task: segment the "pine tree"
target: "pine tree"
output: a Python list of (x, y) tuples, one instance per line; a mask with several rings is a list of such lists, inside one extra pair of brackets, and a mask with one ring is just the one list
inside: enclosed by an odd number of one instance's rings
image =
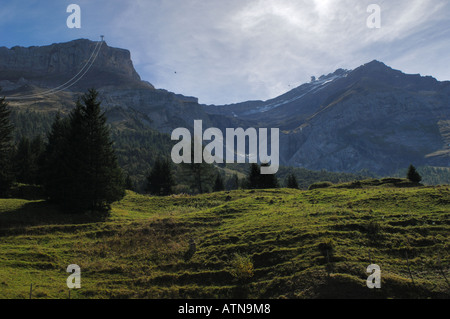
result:
[[(278, 188), (279, 186), (278, 180), (275, 174), (261, 174), (260, 172), (260, 179), (259, 177), (260, 183), (260, 184), (258, 188), (263, 189)], [(260, 166), (264, 167), (269, 166), (269, 164), (263, 164)]]
[(41, 167), (43, 184), (50, 199), (58, 203), (62, 204), (67, 203), (70, 195), (67, 188), (70, 184), (70, 173), (67, 153), (69, 148), (68, 140), (69, 136), (70, 124), (68, 118), (62, 119), (59, 113), (55, 118), (50, 131), (47, 136), (48, 140), (44, 154), (44, 160)]
[(208, 192), (211, 188), (211, 184), (213, 183), (215, 174), (215, 169), (212, 165), (205, 163), (193, 163), (189, 164), (184, 164), (184, 171), (185, 175), (189, 181), (189, 183), (193, 192), (202, 194)]
[(234, 174), (234, 175), (227, 178), (225, 184), (225, 189), (228, 190), (235, 190), (239, 189), (239, 179), (237, 175), (238, 174)]
[(210, 191), (213, 189), (215, 178), (217, 174), (217, 170), (214, 165), (205, 163), (206, 162), (198, 163), (194, 163), (194, 155), (193, 142), (192, 144), (191, 159), (191, 163), (185, 163), (181, 164), (182, 179), (186, 184), (190, 186), (192, 193), (198, 193), (202, 194)]
[(13, 127), (10, 122), (10, 115), (11, 111), (8, 107), (8, 104), (3, 96), (3, 98), (0, 98), (0, 196), (5, 196), (12, 184), (13, 180), (11, 162), (12, 149), (11, 144), (12, 135)]
[(225, 189), (224, 182), (222, 177), (220, 173), (218, 173), (216, 178), (213, 189), (214, 192), (218, 192), (226, 190)]
[[(124, 196), (124, 180), (122, 172), (118, 165), (105, 115), (101, 110), (100, 104), (97, 100), (98, 95), (97, 91), (91, 89), (77, 102), (67, 121), (56, 119), (49, 137), (49, 144), (47, 148), (47, 188), (52, 199), (70, 209), (91, 210), (101, 211), (107, 209), (112, 202), (119, 200)], [(55, 172), (49, 172), (51, 164), (57, 165)]]
[[(261, 167), (257, 164), (251, 164), (250, 170), (247, 179), (247, 188), (254, 189), (261, 189), (278, 188), (278, 180), (274, 174), (261, 174)], [(269, 164), (262, 164), (262, 166), (266, 166)]]
[(239, 189), (239, 179), (237, 174), (234, 174), (232, 178), (232, 188), (230, 189), (235, 190)]
[(419, 183), (422, 181), (422, 177), (420, 175), (417, 171), (415, 167), (411, 164), (409, 167), (407, 175), (407, 177), (410, 181), (415, 183)]
[(260, 188), (260, 168), (258, 164), (253, 164), (255, 163), (251, 164), (250, 170), (247, 177), (247, 188), (252, 189), (256, 189)]
[(42, 159), (42, 154), (44, 150), (44, 143), (41, 137), (42, 136), (38, 136), (31, 141), (26, 137), (22, 137), (19, 142), (14, 157), (13, 166), (14, 164), (14, 173), (16, 182), (28, 184), (40, 184), (41, 180), (40, 175), (40, 162)]
[(97, 210), (105, 209), (113, 202), (121, 199), (124, 195), (124, 182), (122, 172), (118, 165), (116, 156), (113, 147), (113, 142), (111, 141), (109, 128), (106, 124), (106, 115), (102, 113), (100, 103), (97, 99), (98, 95), (97, 91), (91, 89), (77, 102), (77, 106), (70, 116), (70, 121), (71, 129), (70, 134), (71, 154), (73, 157), (72, 164), (76, 164), (72, 167), (78, 173), (74, 175), (74, 198), (78, 197), (77, 201), (82, 208)]
[(287, 179), (287, 188), (298, 189), (299, 187), (297, 180), (294, 174), (290, 174)]
[(159, 157), (155, 162), (155, 163), (147, 179), (147, 191), (151, 194), (158, 196), (167, 196), (173, 194), (173, 186), (175, 185), (172, 168), (170, 162), (167, 160), (163, 160)]
[(14, 172), (16, 181), (20, 183), (32, 184), (31, 179), (32, 162), (31, 149), (31, 144), (29, 139), (25, 137), (22, 137), (18, 144), (17, 150), (14, 157)]
[(147, 187), (146, 189), (150, 194), (160, 196), (161, 194), (161, 182), (162, 184), (161, 178), (162, 162), (159, 157), (155, 162), (147, 178)]
[(134, 188), (134, 184), (129, 174), (128, 174), (125, 180), (125, 189), (129, 190), (134, 191), (135, 187)]

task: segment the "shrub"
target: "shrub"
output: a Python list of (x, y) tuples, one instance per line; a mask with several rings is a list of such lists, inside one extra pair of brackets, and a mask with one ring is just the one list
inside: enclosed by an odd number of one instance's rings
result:
[(324, 257), (331, 257), (333, 254), (335, 248), (335, 244), (333, 240), (331, 239), (325, 239), (325, 240), (321, 242), (318, 246), (318, 248), (321, 253)]
[(240, 281), (243, 281), (253, 277), (254, 273), (253, 274), (254, 267), (250, 257), (248, 256), (244, 256), (236, 253), (233, 259), (230, 264), (231, 267), (230, 272), (231, 275)]
[(373, 237), (380, 235), (382, 229), (380, 224), (379, 223), (374, 221), (371, 221), (367, 223), (365, 227), (367, 234)]
[(317, 189), (326, 188), (333, 186), (333, 183), (327, 181), (325, 182), (321, 182), (315, 183), (311, 185), (310, 185), (308, 189), (311, 190)]

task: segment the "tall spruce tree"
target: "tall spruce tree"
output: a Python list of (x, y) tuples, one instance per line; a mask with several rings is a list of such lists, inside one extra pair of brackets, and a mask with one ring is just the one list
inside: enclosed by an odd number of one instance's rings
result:
[(194, 143), (191, 143), (191, 163), (185, 163), (181, 164), (181, 173), (183, 182), (189, 185), (191, 193), (199, 193), (201, 194), (206, 193), (212, 190), (214, 186), (215, 179), (217, 174), (217, 170), (215, 166), (211, 164), (204, 162), (199, 163), (195, 163), (194, 158)]
[(8, 103), (6, 102), (4, 97), (0, 97), (0, 196), (5, 196), (12, 184), (13, 180), (11, 162), (12, 149), (11, 144), (12, 135), (13, 127), (10, 121), (10, 115), (11, 111), (8, 107)]
[(14, 173), (16, 181), (20, 183), (32, 184), (31, 180), (32, 170), (32, 157), (31, 144), (30, 140), (26, 137), (22, 137), (19, 142), (17, 147), (17, 151), (15, 153), (13, 165), (14, 167)]
[(254, 164), (251, 164), (249, 172), (247, 178), (247, 188), (252, 189), (256, 189), (260, 188), (260, 168), (258, 164), (252, 163)]
[(158, 196), (167, 196), (173, 194), (173, 186), (175, 185), (173, 173), (171, 165), (168, 159), (164, 160), (159, 157), (155, 162), (151, 171), (147, 179), (147, 191), (152, 194)]
[(234, 174), (232, 178), (232, 189), (234, 190), (238, 190), (240, 186), (240, 182), (237, 174)]
[(182, 169), (184, 178), (190, 186), (192, 192), (202, 194), (208, 192), (212, 189), (214, 181), (215, 181), (214, 177), (216, 174), (216, 170), (214, 166), (210, 164), (204, 163), (191, 163), (189, 164), (183, 164)]
[(226, 177), (224, 181), (225, 190), (235, 190), (239, 189), (239, 179), (237, 175), (238, 174), (233, 174), (233, 175)]
[[(278, 180), (275, 174), (261, 174), (259, 169), (260, 176), (259, 181), (260, 179), (260, 184), (258, 188), (263, 189), (265, 189), (278, 188), (279, 186)], [(261, 167), (267, 167), (270, 165), (268, 164), (265, 163), (261, 164)]]
[(219, 172), (216, 177), (213, 189), (214, 192), (220, 192), (225, 190), (224, 181), (222, 176)]
[(128, 174), (125, 180), (125, 188), (128, 190), (134, 191), (135, 189), (134, 183), (133, 182), (129, 174)]
[(289, 176), (287, 178), (286, 186), (287, 188), (298, 189), (299, 187), (296, 177), (294, 174), (289, 174)]
[[(278, 180), (275, 174), (261, 174), (261, 170), (259, 165), (252, 163), (247, 178), (247, 188), (254, 189), (261, 189), (278, 188)], [(263, 167), (269, 164), (262, 164)]]
[(48, 140), (44, 154), (44, 160), (42, 164), (42, 179), (48, 196), (52, 200), (64, 206), (64, 203), (69, 203), (69, 195), (68, 188), (71, 178), (67, 153), (70, 147), (68, 142), (70, 126), (69, 119), (67, 118), (62, 119), (59, 113), (57, 114), (52, 125), (51, 130), (47, 136)]
[(407, 176), (407, 177), (410, 181), (415, 183), (419, 183), (422, 181), (422, 177), (421, 176), (417, 171), (415, 167), (411, 164), (408, 169)]
[(124, 180), (122, 172), (118, 165), (105, 115), (101, 110), (101, 106), (98, 100), (98, 91), (91, 89), (77, 101), (75, 109), (70, 113), (68, 121), (56, 119), (49, 137), (47, 168), (51, 170), (51, 164), (56, 164), (56, 169), (61, 175), (56, 176), (56, 172), (48, 174), (47, 185), (50, 197), (64, 206), (71, 209), (101, 211), (107, 209), (112, 202), (119, 200), (124, 196)]
[(40, 162), (42, 159), (42, 154), (44, 150), (44, 143), (40, 135), (31, 140), (26, 137), (22, 137), (19, 142), (14, 157), (13, 165), (14, 167), (14, 173), (16, 182), (28, 184), (40, 184), (41, 181), (40, 176)]

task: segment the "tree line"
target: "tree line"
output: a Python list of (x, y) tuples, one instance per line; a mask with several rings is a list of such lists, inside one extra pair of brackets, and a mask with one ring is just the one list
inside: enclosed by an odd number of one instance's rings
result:
[[(45, 138), (39, 135), (31, 139), (25, 136), (21, 137), (17, 144), (13, 146), (14, 127), (11, 123), (11, 111), (4, 97), (0, 99), (0, 196), (6, 196), (14, 183), (18, 183), (42, 186), (48, 199), (66, 210), (83, 211), (89, 210), (100, 211), (108, 210), (110, 204), (124, 197), (125, 189), (134, 189), (133, 181), (120, 167), (105, 114), (101, 109), (97, 91), (92, 89), (77, 100), (74, 108), (66, 118), (57, 113)], [(170, 160), (159, 154), (146, 178), (146, 192), (159, 196), (166, 196), (176, 192), (199, 193), (247, 188), (278, 188), (278, 179), (273, 175), (261, 175), (258, 164), (252, 164), (247, 177), (239, 179), (237, 174), (227, 175), (216, 166), (204, 163), (181, 164), (175, 167)]]
[[(19, 183), (43, 186), (47, 198), (67, 210), (83, 211), (87, 210), (107, 211), (111, 203), (120, 200), (125, 194), (125, 189), (136, 190), (136, 184), (130, 176), (123, 171), (124, 166), (132, 164), (133, 153), (127, 152), (127, 161), (119, 163), (116, 153), (121, 151), (114, 148), (112, 136), (105, 113), (101, 109), (101, 104), (98, 100), (98, 92), (92, 88), (77, 101), (74, 109), (65, 118), (57, 113), (51, 125), (45, 139), (40, 135), (31, 139), (22, 135), (16, 146), (12, 145), (14, 130), (11, 120), (11, 111), (4, 97), (0, 99), (0, 196), (5, 196), (14, 183)], [(249, 165), (245, 178), (239, 178), (237, 174), (224, 174), (225, 167), (202, 163), (183, 164), (174, 166), (164, 152), (160, 150), (157, 154), (150, 171), (146, 175), (145, 192), (158, 196), (166, 196), (176, 193), (188, 193), (192, 194), (240, 189), (262, 189), (284, 187), (296, 189), (305, 187), (299, 181), (295, 171), (282, 169), (284, 180), (281, 184), (276, 175), (262, 175), (258, 164)], [(139, 138), (149, 138), (163, 148), (165, 141), (160, 135), (149, 132)], [(420, 182), (421, 177), (411, 164), (407, 176), (411, 181)], [(115, 132), (116, 136), (130, 142), (137, 142), (123, 133)], [(302, 175), (315, 173), (309, 171), (305, 172), (299, 170)], [(342, 178), (336, 172), (331, 177)], [(316, 172), (321, 176), (327, 172)], [(343, 177), (348, 178), (355, 177), (350, 175)]]
[(27, 137), (21, 138), (15, 151), (12, 144), (13, 127), (9, 119), (11, 112), (4, 97), (0, 99), (0, 195), (5, 196), (14, 182), (30, 184), (42, 185), (49, 200), (69, 211), (107, 211), (111, 203), (121, 199), (125, 194), (125, 180), (114, 151), (109, 129), (106, 123), (106, 118), (101, 109), (97, 91), (91, 89), (77, 101), (75, 107), (67, 117), (56, 116), (48, 134), (46, 143), (41, 137), (37, 137), (30, 141)]

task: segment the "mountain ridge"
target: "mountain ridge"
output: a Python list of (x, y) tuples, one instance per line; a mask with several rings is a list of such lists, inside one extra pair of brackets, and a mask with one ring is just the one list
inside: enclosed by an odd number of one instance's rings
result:
[[(277, 97), (269, 99), (265, 101), (261, 100), (243, 101), (245, 102), (221, 105), (203, 105), (209, 114), (231, 115), (228, 110), (235, 113), (239, 108), (244, 109), (244, 113), (241, 113), (237, 116), (243, 116), (254, 115), (257, 111), (252, 112), (251, 107), (256, 108), (262, 108), (261, 113), (267, 112), (267, 105), (278, 104), (277, 107), (288, 103), (279, 103), (279, 99), (285, 99), (294, 96), (294, 100), (299, 99), (297, 92), (304, 95), (310, 92), (304, 93), (305, 89), (308, 91), (321, 84), (326, 84), (350, 76), (349, 79), (357, 77), (366, 77), (371, 73), (375, 72), (379, 75), (383, 75), (390, 74), (391, 77), (396, 76), (405, 76), (413, 78), (417, 81), (422, 81), (421, 85), (425, 84), (427, 88), (438, 83), (441, 83), (450, 87), (450, 81), (439, 82), (434, 78), (430, 76), (422, 76), (419, 74), (406, 74), (398, 70), (396, 70), (377, 60), (373, 60), (353, 70), (338, 69), (327, 75), (322, 75), (317, 79), (308, 83), (304, 83), (297, 87)], [(289, 100), (283, 102), (294, 102)], [(273, 107), (268, 110), (274, 109)], [(251, 111), (249, 112), (249, 107)]]
[[(5, 86), (4, 95), (16, 97), (10, 102), (13, 107), (30, 107), (40, 111), (45, 104), (53, 105), (53, 109), (64, 105), (69, 109), (75, 95), (81, 94), (86, 88), (94, 86), (99, 90), (103, 105), (114, 126), (127, 127), (131, 130), (151, 129), (170, 134), (173, 129), (180, 127), (192, 128), (194, 120), (203, 120), (204, 127), (217, 127), (223, 130), (229, 127), (280, 127), (280, 164), (316, 170), (326, 169), (330, 171), (355, 172), (366, 169), (379, 174), (389, 174), (412, 163), (417, 165), (450, 166), (450, 81), (440, 82), (430, 76), (410, 75), (394, 69), (375, 59), (353, 70), (339, 69), (267, 101), (249, 101), (227, 106), (201, 105), (196, 97), (188, 97), (160, 89), (142, 80), (135, 70), (128, 50), (112, 48), (103, 42), (96, 59), (86, 76), (68, 91), (62, 92), (50, 97), (40, 97), (31, 101), (21, 100), (21, 96), (60, 85), (68, 78), (60, 75), (66, 71), (72, 76), (81, 68), (99, 43), (82, 39), (62, 44), (55, 44), (43, 47), (0, 49), (0, 86)], [(21, 53), (21, 57), (15, 60), (10, 56)]]

